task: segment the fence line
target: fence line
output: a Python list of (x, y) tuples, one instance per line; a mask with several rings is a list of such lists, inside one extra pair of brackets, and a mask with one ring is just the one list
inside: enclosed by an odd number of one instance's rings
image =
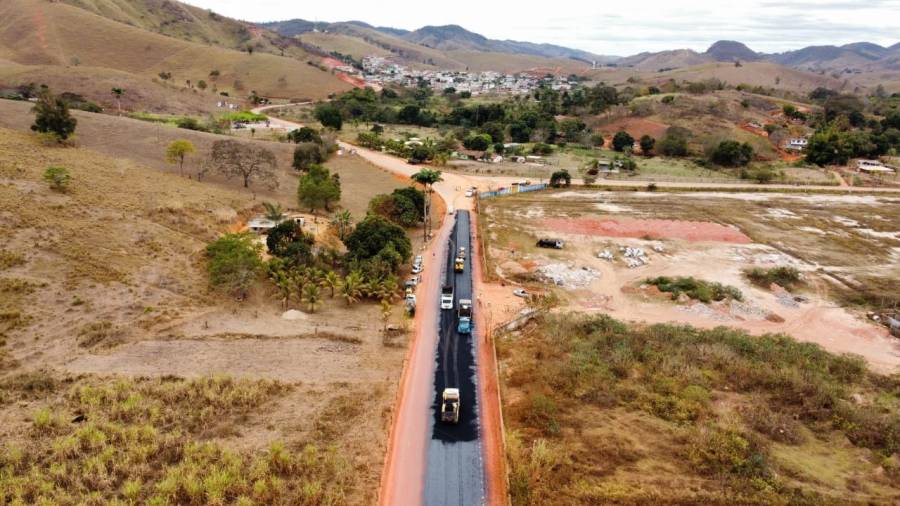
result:
[(522, 185), (514, 185), (510, 187), (494, 191), (483, 192), (479, 194), (479, 199), (484, 199), (507, 195), (542, 190), (547, 188), (547, 184), (537, 184), (535, 185), (530, 185), (526, 186)]

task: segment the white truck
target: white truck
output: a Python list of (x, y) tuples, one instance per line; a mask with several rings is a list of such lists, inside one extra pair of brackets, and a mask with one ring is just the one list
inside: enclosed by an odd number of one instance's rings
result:
[(441, 309), (453, 309), (454, 303), (454, 290), (452, 286), (448, 285), (444, 285), (442, 289), (440, 301), (440, 305)]

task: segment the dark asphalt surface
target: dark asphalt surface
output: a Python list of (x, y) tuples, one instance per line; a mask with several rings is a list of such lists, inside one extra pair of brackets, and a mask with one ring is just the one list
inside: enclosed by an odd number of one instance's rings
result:
[[(426, 478), (423, 503), (428, 506), (455, 505), (466, 506), (483, 504), (485, 499), (485, 481), (479, 427), (475, 361), (477, 340), (473, 339), (474, 334), (457, 334), (457, 310), (459, 298), (474, 300), (472, 286), (470, 217), (468, 211), (457, 211), (456, 222), (447, 250), (445, 283), (454, 286), (454, 309), (441, 311), (434, 381), (434, 398), (430, 420), (431, 436), (428, 446)], [(460, 389), (461, 406), (459, 424), (448, 424), (440, 421), (440, 409), (442, 392), (445, 387)], [(461, 246), (466, 248), (465, 272), (457, 274), (453, 269), (455, 254)], [(473, 311), (477, 309), (477, 304), (473, 304)]]

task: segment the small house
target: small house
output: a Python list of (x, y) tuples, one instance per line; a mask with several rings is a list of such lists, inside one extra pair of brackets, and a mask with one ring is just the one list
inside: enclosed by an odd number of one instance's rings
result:
[(878, 160), (869, 160), (861, 159), (856, 161), (856, 164), (858, 171), (870, 174), (890, 174), (894, 173), (894, 169), (886, 166)]
[(249, 230), (255, 233), (263, 235), (268, 233), (272, 229), (284, 221), (291, 220), (299, 227), (304, 227), (305, 220), (303, 216), (296, 214), (291, 214), (283, 216), (282, 220), (277, 221), (261, 216), (250, 219), (247, 226)]
[(805, 150), (808, 145), (808, 139), (804, 137), (800, 137), (798, 138), (793, 138), (789, 139), (785, 147), (787, 149), (799, 151)]

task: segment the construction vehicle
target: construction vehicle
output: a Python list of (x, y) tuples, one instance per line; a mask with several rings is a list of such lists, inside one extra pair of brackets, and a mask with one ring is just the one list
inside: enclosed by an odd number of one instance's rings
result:
[(472, 330), (472, 303), (471, 299), (460, 299), (458, 306), (458, 325), (457, 332), (461, 334), (470, 334)]
[(465, 266), (465, 261), (463, 257), (458, 256), (455, 258), (454, 265), (454, 270), (456, 273), (460, 273), (464, 272)]
[(457, 255), (458, 258), (463, 258), (463, 260), (466, 256), (466, 248), (464, 247), (459, 247), (459, 249)]
[(460, 403), (460, 393), (458, 388), (445, 388), (442, 394), (441, 417), (441, 422), (452, 423), (458, 423), (459, 419)]
[(452, 286), (448, 285), (444, 285), (442, 288), (440, 303), (441, 309), (453, 309), (454, 299), (454, 290)]

